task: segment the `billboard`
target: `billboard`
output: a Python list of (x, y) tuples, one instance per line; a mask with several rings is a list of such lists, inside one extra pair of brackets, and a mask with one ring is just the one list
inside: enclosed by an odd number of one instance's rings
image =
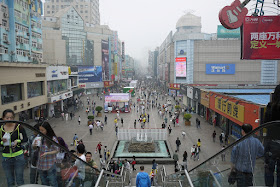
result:
[(246, 16), (243, 24), (242, 41), (242, 54), (241, 59), (266, 59), (270, 60), (274, 59), (280, 59), (280, 16), (262, 16), (258, 17), (250, 16)]
[(102, 82), (102, 67), (100, 66), (79, 66), (78, 68), (79, 84), (81, 83), (98, 82)]
[(236, 29), (230, 29), (232, 30), (227, 29), (221, 25), (218, 25), (217, 30), (217, 38), (240, 38), (240, 28)]
[(235, 74), (235, 64), (206, 64), (206, 74)]
[(129, 94), (127, 94), (123, 93), (125, 94), (113, 95), (105, 95), (105, 103), (109, 103), (120, 102), (128, 102), (130, 98)]
[(103, 79), (104, 80), (110, 80), (109, 73), (109, 42), (105, 40), (102, 40), (101, 44), (102, 50), (102, 67), (103, 73), (102, 71), (103, 77), (102, 75)]
[(176, 77), (186, 77), (186, 57), (181, 57), (183, 58), (177, 58), (175, 59), (176, 65)]

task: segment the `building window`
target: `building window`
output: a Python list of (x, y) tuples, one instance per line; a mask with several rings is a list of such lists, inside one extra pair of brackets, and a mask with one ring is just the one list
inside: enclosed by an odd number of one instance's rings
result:
[(47, 8), (50, 8), (49, 4), (48, 6), (47, 4)]
[(39, 96), (43, 95), (43, 81), (39, 81), (41, 82), (28, 82), (27, 85), (27, 94), (28, 98), (36, 97)]
[(7, 27), (7, 21), (6, 20), (2, 20), (2, 25), (5, 27)]
[(85, 10), (85, 13), (88, 13), (88, 10)]
[(50, 11), (47, 11), (47, 14), (50, 14)]
[(3, 35), (3, 39), (4, 41), (8, 41), (8, 35), (4, 33)]
[(53, 94), (59, 92), (68, 90), (67, 89), (67, 79), (62, 79), (64, 80), (60, 80), (48, 81), (47, 85), (48, 87), (48, 95), (49, 93)]
[(2, 85), (1, 88), (1, 97), (2, 105), (5, 104), (14, 102), (22, 100), (22, 84), (12, 84), (10, 85)]
[(83, 10), (81, 10), (80, 13), (83, 13)]

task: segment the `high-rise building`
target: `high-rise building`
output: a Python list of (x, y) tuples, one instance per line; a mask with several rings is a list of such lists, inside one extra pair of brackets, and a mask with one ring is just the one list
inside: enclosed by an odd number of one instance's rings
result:
[(0, 26), (0, 34), (1, 38), (0, 45), (0, 72), (1, 76), (0, 83), (1, 95), (0, 110), (1, 112), (7, 109), (12, 109), (16, 114), (16, 119), (23, 120), (33, 119), (40, 116), (45, 116), (47, 98), (46, 95), (46, 66), (42, 61), (42, 30), (41, 26), (42, 2), (38, 0), (32, 1), (8, 0), (10, 1), (0, 1), (0, 20), (2, 20)]
[(85, 24), (94, 25), (100, 25), (100, 21), (99, 4), (99, 0), (46, 0), (44, 6), (44, 16), (48, 17), (52, 16), (62, 9), (66, 8), (72, 5), (83, 19), (85, 23)]

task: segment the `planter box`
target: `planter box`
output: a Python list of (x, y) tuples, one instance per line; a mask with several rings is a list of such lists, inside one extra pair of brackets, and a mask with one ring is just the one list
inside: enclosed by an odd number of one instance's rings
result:
[(97, 117), (102, 117), (102, 113), (100, 112), (101, 113), (97, 113)]
[(185, 125), (188, 126), (192, 125), (191, 124), (191, 121), (185, 121)]

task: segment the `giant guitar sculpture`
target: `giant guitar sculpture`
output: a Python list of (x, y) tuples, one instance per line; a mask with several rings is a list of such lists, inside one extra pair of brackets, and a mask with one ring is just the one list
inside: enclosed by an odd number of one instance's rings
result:
[(219, 19), (221, 23), (225, 28), (230, 29), (235, 29), (241, 27), (243, 23), (244, 18), (247, 14), (248, 13), (248, 9), (244, 7), (251, 1), (249, 0), (245, 0), (242, 4), (239, 0), (235, 0), (230, 6), (227, 6), (222, 9), (219, 13)]

